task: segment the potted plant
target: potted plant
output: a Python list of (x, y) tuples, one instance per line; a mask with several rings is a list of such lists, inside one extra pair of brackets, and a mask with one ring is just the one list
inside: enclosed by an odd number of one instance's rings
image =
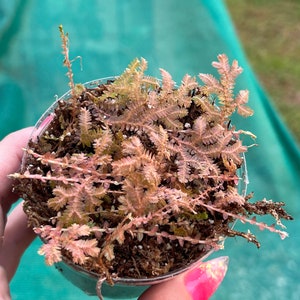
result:
[[(68, 37), (60, 27), (66, 65), (71, 89), (51, 106), (38, 123), (25, 151), (21, 171), (11, 175), (15, 180), (14, 188), (24, 200), (24, 207), (29, 223), (44, 242), (38, 253), (45, 255), (47, 265), (56, 264), (66, 277), (89, 293), (101, 295), (107, 293), (111, 296), (119, 292), (115, 287), (111, 289), (108, 285), (117, 285), (124, 292), (124, 285), (148, 285), (175, 275), (222, 246), (225, 237), (241, 236), (259, 246), (256, 236), (249, 232), (241, 232), (233, 229), (234, 221), (240, 220), (280, 234), (281, 238), (285, 238), (287, 233), (255, 219), (255, 215), (271, 215), (279, 226), (283, 227), (280, 219), (292, 219), (283, 208), (284, 203), (264, 200), (251, 202), (252, 195), (238, 188), (247, 181), (240, 171), (246, 172), (244, 154), (249, 147), (242, 143), (241, 135), (254, 135), (231, 124), (231, 117), (236, 112), (245, 117), (252, 115), (252, 111), (247, 105), (248, 91), (241, 91), (235, 96), (233, 90), (236, 78), (242, 71), (236, 60), (230, 65), (225, 54), (218, 55), (218, 61), (213, 63), (219, 74), (220, 80), (209, 74), (198, 75), (204, 84), (200, 85), (194, 77), (186, 75), (177, 87), (169, 73), (161, 69), (161, 80), (146, 75), (147, 63), (145, 59), (135, 59), (121, 75), (107, 79), (95, 80), (83, 85), (74, 83), (68, 51)], [(136, 294), (135, 289), (126, 290), (131, 296)], [(109, 284), (102, 286), (103, 281)]]

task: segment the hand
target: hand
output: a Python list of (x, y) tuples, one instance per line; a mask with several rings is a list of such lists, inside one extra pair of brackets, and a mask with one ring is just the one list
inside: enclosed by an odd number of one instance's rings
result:
[(206, 262), (202, 262), (197, 266), (190, 270), (168, 281), (152, 286), (143, 293), (139, 298), (139, 300), (166, 300), (170, 299), (175, 300), (208, 300), (216, 290), (226, 274), (228, 262), (228, 257), (223, 256)]
[[(23, 153), (22, 148), (25, 148), (33, 128), (26, 128), (10, 134), (0, 142), (0, 247), (0, 300), (11, 300), (8, 282), (11, 280), (18, 266), (22, 254), (32, 241), (35, 236), (31, 228), (27, 227), (27, 219), (22, 207), (22, 203), (15, 207), (11, 214), (8, 216), (6, 224), (6, 216), (11, 206), (19, 197), (12, 192), (12, 181), (6, 176), (17, 171), (20, 166)], [(177, 300), (207, 300), (215, 291), (226, 274), (228, 259), (227, 257), (221, 257), (216, 259), (201, 263), (194, 268), (168, 281), (153, 286), (146, 290), (139, 298), (139, 300), (165, 300), (170, 299)]]
[(6, 176), (17, 171), (20, 166), (23, 153), (22, 149), (26, 146), (33, 128), (26, 128), (12, 133), (3, 139), (0, 143), (0, 220), (0, 300), (11, 300), (8, 283), (14, 275), (22, 255), (25, 250), (35, 237), (35, 235), (31, 229), (27, 227), (27, 219), (22, 207), (22, 203), (16, 206), (12, 213), (8, 216), (6, 224), (6, 216), (11, 206), (19, 197), (12, 192), (12, 181)]

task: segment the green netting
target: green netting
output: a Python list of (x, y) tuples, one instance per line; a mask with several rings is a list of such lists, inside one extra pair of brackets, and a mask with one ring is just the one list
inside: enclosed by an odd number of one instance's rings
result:
[[(68, 88), (62, 61), (58, 25), (62, 23), (70, 35), (71, 57), (82, 56), (82, 71), (79, 59), (74, 64), (75, 82), (83, 82), (102, 77), (119, 74), (133, 58), (143, 56), (149, 61), (149, 75), (159, 75), (158, 68), (163, 67), (171, 73), (176, 81), (180, 81), (185, 73), (196, 75), (200, 72), (212, 73), (211, 63), (219, 53), (226, 53), (230, 59), (238, 59), (245, 71), (239, 79), (237, 89), (250, 89), (250, 105), (256, 112), (253, 118), (236, 120), (238, 125), (251, 131), (257, 135), (259, 147), (251, 148), (247, 156), (250, 183), (249, 191), (255, 190), (257, 199), (263, 197), (286, 201), (288, 210), (297, 220), (287, 224), (290, 237), (282, 242), (277, 235), (251, 228), (259, 237), (263, 244), (260, 250), (240, 239), (228, 240), (225, 245), (226, 250), (215, 255), (229, 255), (231, 260), (228, 275), (213, 299), (299, 299), (300, 289), (300, 262), (297, 248), (300, 242), (299, 233), (299, 200), (300, 156), (298, 148), (273, 107), (268, 97), (262, 89), (251, 69), (240, 45), (223, 1), (215, 0), (190, 0), (138, 1), (140, 0), (80, 1), (69, 0), (57, 1), (10, 0), (0, 2), (0, 115), (1, 119), (0, 138), (9, 132), (25, 126), (34, 124), (42, 113), (55, 99), (55, 95), (62, 95)], [(11, 285), (13, 299), (73, 299), (91, 299), (64, 279), (54, 268), (45, 266), (43, 259), (35, 253), (40, 243), (37, 239), (24, 255), (17, 273)]]

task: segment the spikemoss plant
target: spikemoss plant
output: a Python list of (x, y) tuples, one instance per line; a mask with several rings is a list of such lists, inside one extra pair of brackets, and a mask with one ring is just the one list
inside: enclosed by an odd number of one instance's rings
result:
[(114, 277), (146, 278), (163, 274), (186, 265), (212, 250), (220, 248), (225, 237), (241, 236), (259, 246), (259, 242), (252, 233), (233, 230), (232, 225), (237, 219), (277, 233), (284, 239), (287, 233), (256, 220), (254, 215), (272, 215), (279, 226), (283, 227), (281, 219), (292, 219), (281, 207), (285, 204), (264, 200), (254, 202), (249, 200), (252, 195), (239, 194), (238, 187), (240, 180), (239, 171), (244, 163), (244, 154), (249, 147), (242, 143), (241, 135), (255, 136), (247, 131), (238, 129), (230, 122), (234, 112), (246, 117), (252, 115), (252, 110), (247, 106), (248, 91), (242, 90), (235, 96), (233, 91), (236, 77), (243, 71), (236, 60), (230, 65), (225, 54), (218, 55), (218, 61), (213, 63), (219, 74), (219, 79), (207, 74), (199, 74), (202, 84), (190, 75), (184, 76), (180, 85), (176, 86), (170, 74), (161, 69), (161, 80), (145, 75), (147, 64), (145, 59), (135, 59), (120, 76), (92, 87), (74, 84), (70, 61), (68, 57), (68, 38), (61, 30), (66, 64), (68, 68), (71, 91), (67, 100), (59, 100), (53, 113), (47, 117), (49, 123), (36, 139), (31, 140), (26, 151), (21, 171), (11, 176), (15, 179), (15, 189), (25, 201), (24, 208), (30, 224), (44, 242), (38, 253), (44, 254), (48, 265), (61, 261), (64, 256), (112, 283)]

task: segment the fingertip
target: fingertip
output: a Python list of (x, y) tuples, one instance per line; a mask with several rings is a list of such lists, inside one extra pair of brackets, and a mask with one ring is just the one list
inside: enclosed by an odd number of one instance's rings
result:
[(204, 262), (200, 263), (192, 269), (169, 280), (152, 286), (148, 289), (140, 296), (139, 300), (165, 300), (169, 299), (176, 300), (208, 300), (213, 294), (221, 283), (227, 272), (229, 259), (227, 255)]
[(228, 268), (229, 258), (226, 256), (222, 256), (202, 263), (186, 274), (184, 280), (185, 286), (187, 290), (191, 295), (191, 299), (196, 300), (206, 300), (210, 298), (216, 290), (224, 278), (226, 274)]
[(0, 198), (1, 203), (4, 214), (6, 214), (10, 208), (11, 204), (17, 200), (18, 196), (11, 192), (12, 186), (12, 180), (8, 176), (8, 175), (17, 171), (20, 167), (23, 154), (22, 148), (26, 147), (31, 133), (33, 129), (32, 127), (28, 127), (11, 133), (5, 137), (0, 141)]

